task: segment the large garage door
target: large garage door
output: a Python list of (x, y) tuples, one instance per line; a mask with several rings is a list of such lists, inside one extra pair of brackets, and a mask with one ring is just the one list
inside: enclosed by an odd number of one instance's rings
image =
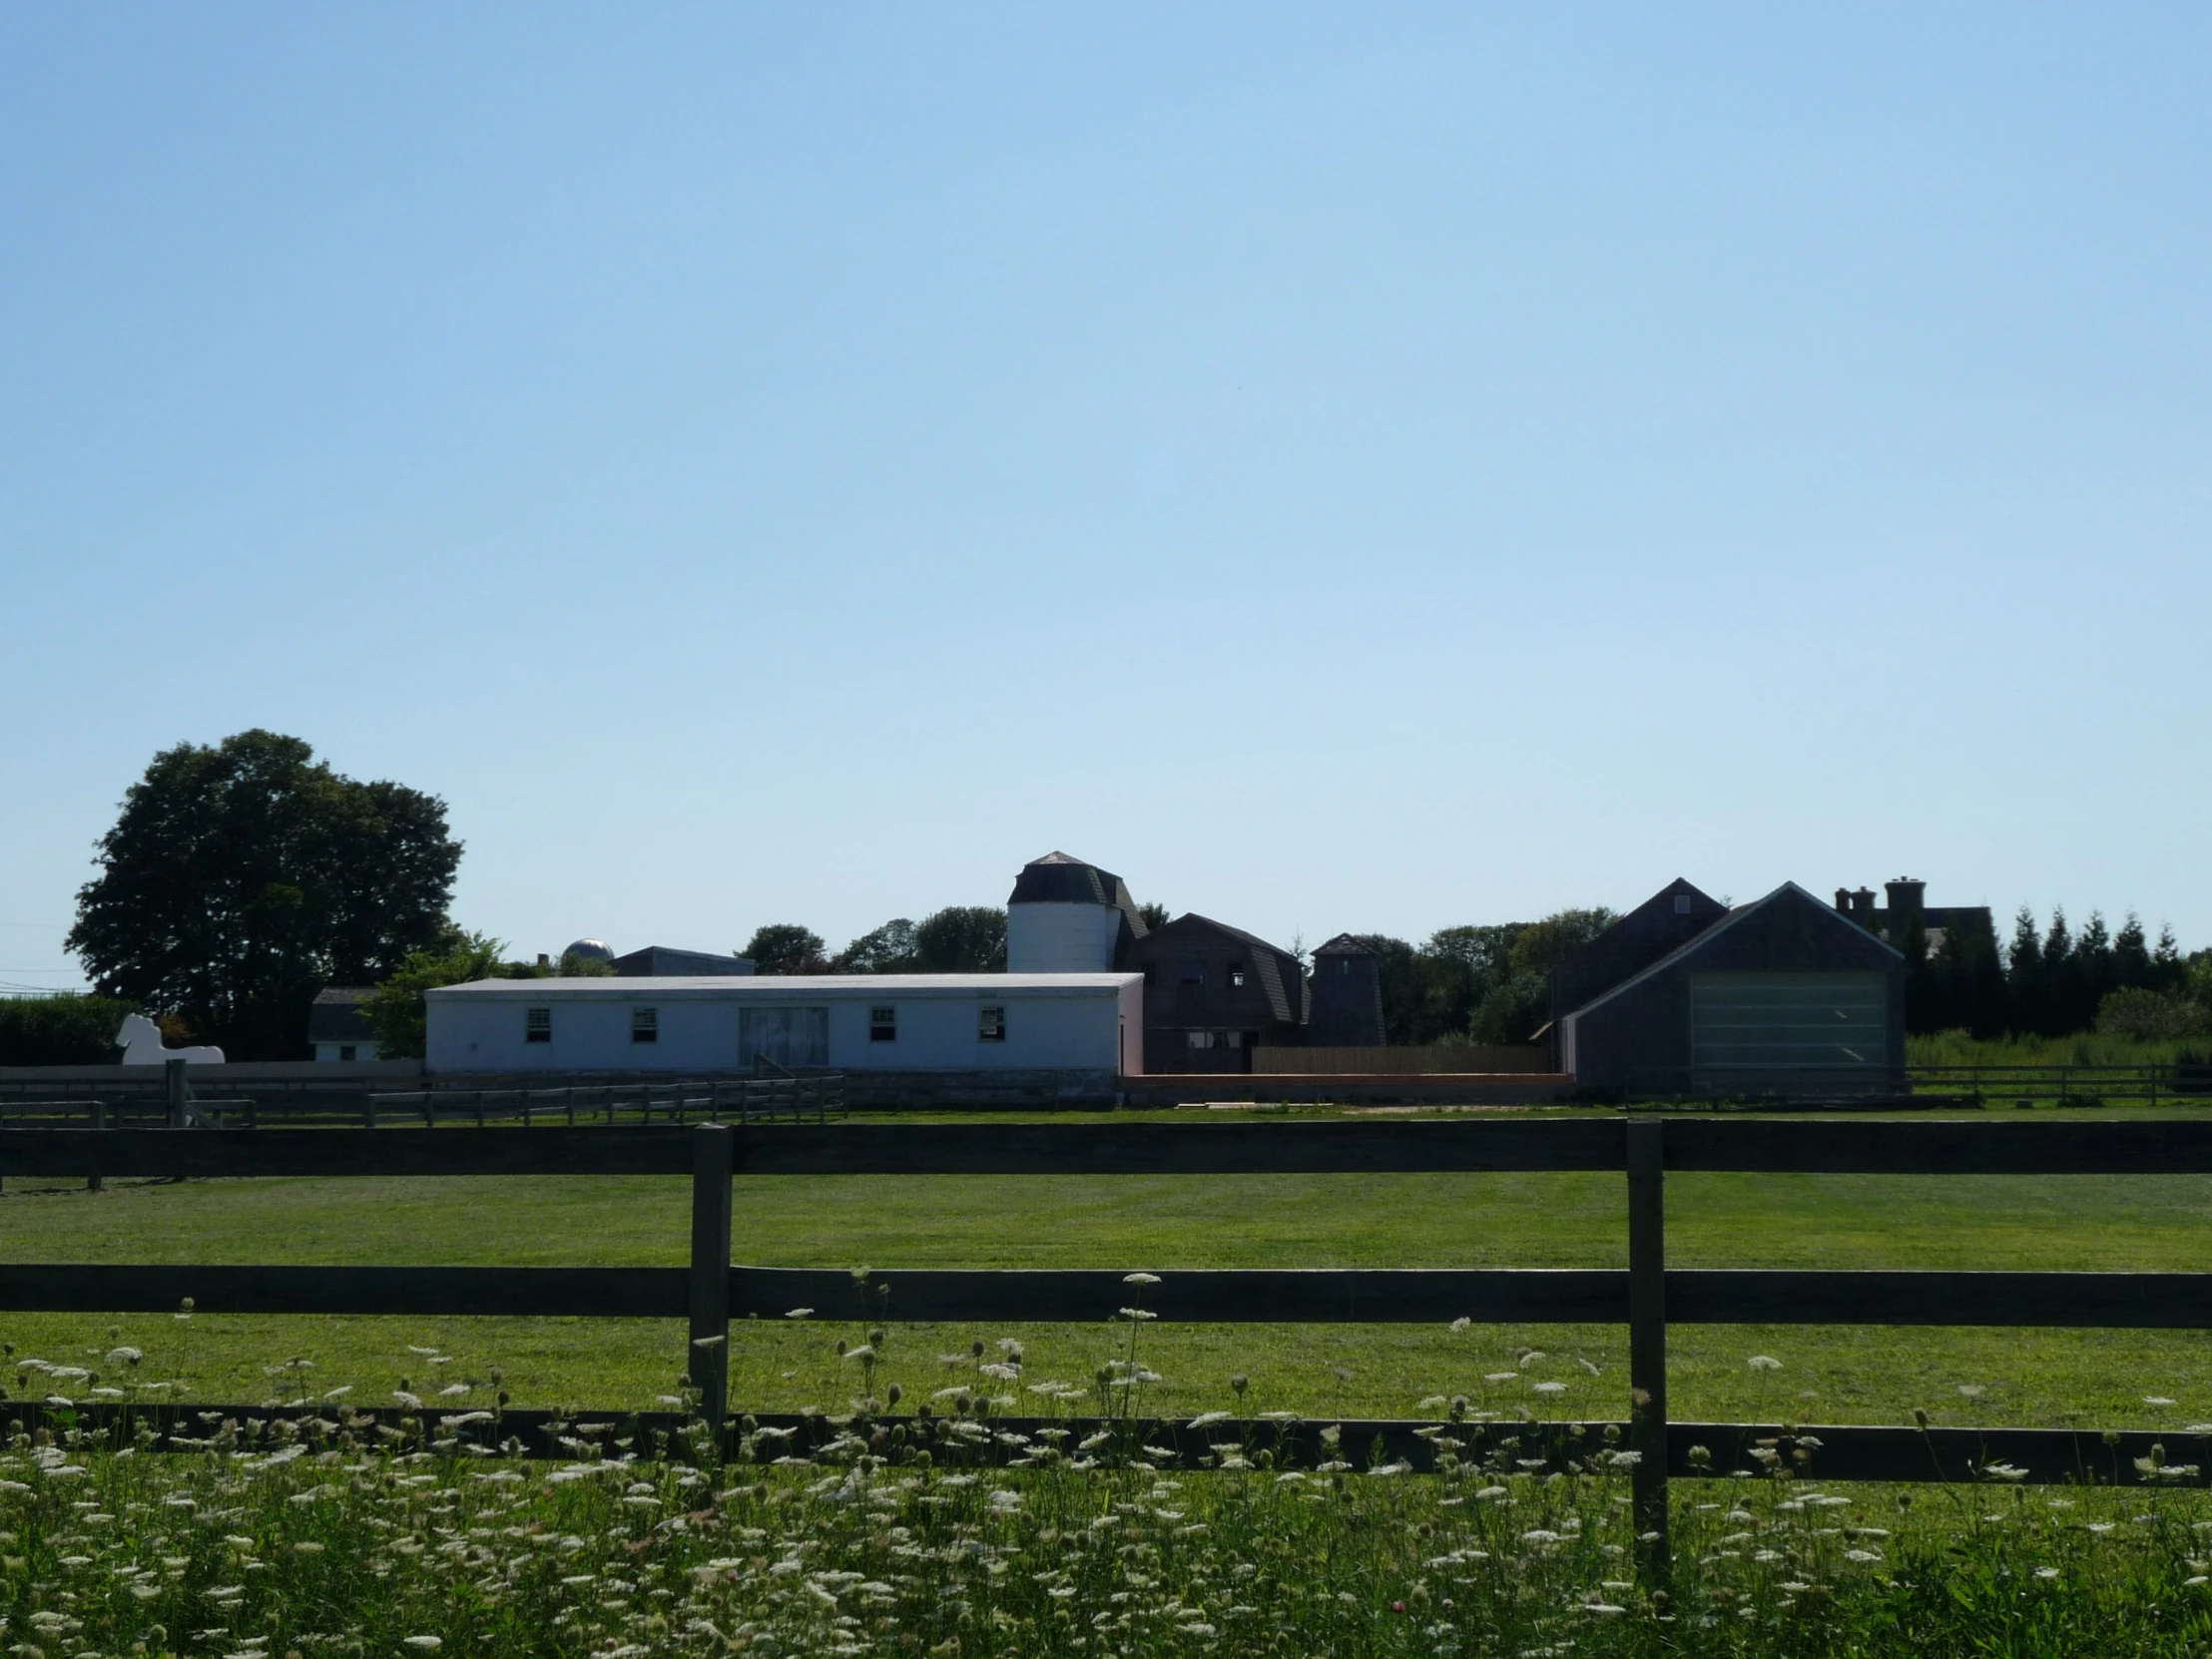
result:
[(1886, 1077), (1887, 1031), (1887, 983), (1878, 973), (1767, 972), (1693, 974), (1691, 979), (1693, 1071), (1697, 1088), (1819, 1092), (1824, 1089), (1859, 1090), (1881, 1086)]

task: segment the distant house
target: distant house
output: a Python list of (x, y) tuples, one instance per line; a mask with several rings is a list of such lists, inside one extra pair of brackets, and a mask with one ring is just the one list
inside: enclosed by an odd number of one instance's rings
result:
[(1129, 952), (1146, 935), (1146, 923), (1122, 878), (1059, 850), (1031, 861), (1020, 870), (1007, 904), (1007, 971), (1015, 973), (1107, 972), (1131, 968)]
[(363, 1005), (374, 989), (366, 986), (328, 986), (320, 992), (309, 1009), (307, 1038), (317, 1062), (353, 1063), (373, 1061), (379, 1058), (374, 1029), (367, 1020)]
[(1951, 933), (1974, 933), (1994, 941), (1993, 916), (1988, 906), (1930, 906), (1925, 903), (1926, 882), (1912, 877), (1886, 881), (1887, 906), (1875, 904), (1876, 893), (1864, 886), (1856, 889), (1837, 888), (1834, 907), (1871, 931), (1902, 947), (1913, 924), (1921, 926), (1931, 957), (1939, 951)]
[(1712, 900), (1679, 881), (1627, 916), (1557, 971), (1554, 996), (1575, 1003), (1557, 1022), (1558, 1059), (1580, 1088), (1634, 1095), (1713, 1095), (1866, 1096), (1903, 1091), (1905, 1057), (1904, 958), (1881, 939), (1794, 883), (1714, 917)]
[(1307, 1008), (1307, 979), (1296, 956), (1256, 936), (1195, 913), (1188, 913), (1134, 940), (1127, 965), (1144, 974), (1144, 1061), (1147, 1074), (1250, 1071), (1252, 1048), (1303, 1042)]
[(1340, 934), (1315, 949), (1305, 1041), (1315, 1047), (1379, 1047), (1386, 1043), (1380, 983), (1380, 956), (1371, 943), (1352, 934)]
[(650, 946), (613, 957), (612, 965), (618, 977), (701, 977), (750, 976), (756, 972), (753, 960), (731, 953), (715, 953), (656, 946)]

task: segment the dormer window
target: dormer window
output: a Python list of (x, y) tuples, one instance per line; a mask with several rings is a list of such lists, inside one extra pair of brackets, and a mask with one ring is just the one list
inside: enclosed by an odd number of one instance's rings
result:
[(1245, 965), (1241, 963), (1234, 963), (1229, 970), (1229, 982), (1232, 988), (1243, 988), (1246, 983), (1247, 974)]

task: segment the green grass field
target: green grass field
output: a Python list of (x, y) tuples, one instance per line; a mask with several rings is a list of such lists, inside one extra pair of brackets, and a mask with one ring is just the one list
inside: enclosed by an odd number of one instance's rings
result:
[[(1194, 1268), (1240, 1266), (1624, 1266), (1624, 1182), (1611, 1174), (1249, 1178), (779, 1178), (738, 1183), (736, 1259), (765, 1266)], [(111, 1183), (107, 1192), (9, 1182), (0, 1203), (0, 1261), (107, 1262), (681, 1265), (688, 1249), (688, 1182), (653, 1178), (459, 1178)], [(1922, 1406), (1938, 1422), (2175, 1426), (2212, 1419), (2212, 1338), (2195, 1334), (1677, 1326), (1670, 1336), (1674, 1416), (1900, 1422)], [(1669, 1179), (1670, 1261), (1684, 1267), (1927, 1267), (2202, 1270), (2212, 1258), (2212, 1179), (1807, 1177), (1678, 1175)], [(497, 1365), (517, 1403), (640, 1406), (672, 1390), (685, 1345), (671, 1322), (0, 1315), (15, 1355), (74, 1365), (123, 1341), (146, 1351), (145, 1376), (177, 1380), (186, 1397), (256, 1401), (276, 1391), (264, 1370), (296, 1356), (362, 1391), (426, 1380), (417, 1347), (451, 1356), (443, 1377), (483, 1381)], [(1225, 1406), (1232, 1374), (1251, 1378), (1250, 1409), (1409, 1415), (1424, 1396), (1462, 1392), (1493, 1408), (1604, 1416), (1625, 1412), (1625, 1330), (1602, 1327), (1481, 1328), (1151, 1325), (1142, 1338), (1164, 1411)], [(1114, 1325), (961, 1329), (891, 1326), (886, 1374), (916, 1399), (963, 1381), (972, 1342), (1014, 1337), (1028, 1345), (1029, 1377), (1083, 1383), (1128, 1338)], [(733, 1334), (733, 1400), (770, 1410), (841, 1397), (834, 1340), (855, 1338), (854, 1310), (821, 1309), (811, 1322), (751, 1322)], [(1780, 1373), (1749, 1368), (1755, 1353), (1782, 1360)]]

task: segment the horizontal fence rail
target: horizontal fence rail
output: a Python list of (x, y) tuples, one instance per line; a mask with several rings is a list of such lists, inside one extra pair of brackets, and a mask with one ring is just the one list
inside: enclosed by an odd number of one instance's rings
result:
[[(2212, 1174), (2212, 1122), (1690, 1119), (1655, 1114), (1612, 1118), (1196, 1123), (555, 1125), (442, 1129), (22, 1128), (0, 1135), (0, 1176), (278, 1176), (689, 1175), (694, 1193), (689, 1267), (571, 1268), (11, 1265), (0, 1269), (0, 1309), (50, 1312), (165, 1312), (189, 1297), (204, 1312), (662, 1318), (687, 1321), (690, 1377), (706, 1421), (726, 1425), (745, 1454), (927, 1444), (977, 1460), (1036, 1461), (1062, 1455), (1066, 1435), (1106, 1434), (1133, 1456), (1201, 1465), (1262, 1450), (1278, 1461), (1308, 1457), (1299, 1422), (1130, 1422), (1124, 1419), (750, 1417), (730, 1425), (726, 1398), (731, 1322), (812, 1310), (820, 1317), (1005, 1323), (1108, 1320), (1135, 1300), (1159, 1319), (1232, 1323), (1626, 1323), (1634, 1413), (1625, 1425), (1347, 1420), (1336, 1442), (1352, 1466), (1393, 1458), (1418, 1468), (1441, 1447), (1519, 1467), (1628, 1468), (1648, 1568), (1665, 1569), (1667, 1478), (1781, 1469), (1829, 1479), (2162, 1480), (2204, 1484), (2212, 1437), (2183, 1431), (2100, 1434), (2063, 1430), (1679, 1423), (1667, 1416), (1665, 1330), (1670, 1323), (2212, 1329), (2212, 1274), (2022, 1273), (1667, 1269), (1663, 1185), (1669, 1172), (2036, 1176)], [(1209, 1176), (1482, 1171), (1610, 1172), (1627, 1178), (1627, 1269), (1207, 1270), (1170, 1272), (1138, 1289), (1113, 1270), (843, 1272), (732, 1264), (733, 1177), (824, 1175)], [(575, 1451), (546, 1414), (434, 1411), (361, 1417), (377, 1434), (423, 1435), (508, 1424)], [(240, 1407), (191, 1407), (188, 1421), (259, 1420)], [(682, 1423), (635, 1418), (639, 1434), (671, 1434)]]
[(1915, 1088), (1937, 1094), (1957, 1095), (1992, 1106), (2036, 1104), (2089, 1107), (2119, 1103), (2147, 1104), (2212, 1096), (2212, 1064), (2183, 1062), (2134, 1065), (2031, 1065), (1981, 1064), (1909, 1066), (1908, 1070)]
[[(1435, 1469), (1444, 1453), (1507, 1473), (1607, 1472), (1634, 1425), (1618, 1421), (1463, 1421), (1290, 1414), (1204, 1419), (1082, 1415), (1064, 1417), (937, 1415), (917, 1413), (749, 1413), (733, 1426), (733, 1452), (745, 1463), (789, 1466), (862, 1449), (898, 1464), (926, 1452), (934, 1464), (1008, 1466), (1107, 1454), (1165, 1468), (1269, 1467), (1288, 1470), (1350, 1464), (1352, 1472)], [(2212, 1465), (2212, 1435), (2177, 1431), (1673, 1422), (1667, 1426), (1665, 1474), (1687, 1478), (1760, 1478), (1777, 1468), (1822, 1481), (2165, 1485), (2187, 1478), (2185, 1458)], [(26, 1429), (81, 1429), (127, 1442), (143, 1427), (157, 1450), (245, 1449), (303, 1437), (310, 1445), (348, 1436), (463, 1455), (555, 1460), (617, 1476), (631, 1459), (665, 1455), (697, 1421), (678, 1411), (569, 1410), (478, 1406), (357, 1406), (349, 1399), (284, 1405), (77, 1402), (60, 1399), (9, 1402), (5, 1414)]]
[[(748, 1125), (733, 1129), (738, 1174), (1228, 1175), (1623, 1171), (1626, 1120), (1596, 1117), (1536, 1120), (1108, 1123)], [(245, 1176), (688, 1174), (693, 1166), (686, 1129), (617, 1125), (596, 1127), (494, 1128), (461, 1133), (346, 1130), (21, 1129), (0, 1136), (0, 1176)], [(1667, 1119), (1663, 1163), (1666, 1171), (1918, 1175), (2124, 1175), (2212, 1173), (2212, 1121), (1928, 1121)]]
[[(213, 1266), (16, 1264), (0, 1270), (0, 1312), (165, 1313), (190, 1298), (199, 1313), (685, 1318), (690, 1274), (680, 1267)], [(2101, 1329), (2212, 1329), (2212, 1274), (1668, 1269), (1663, 1280), (1669, 1324), (1823, 1325)], [(1629, 1320), (1629, 1273), (1604, 1269), (1470, 1270), (1173, 1270), (1142, 1292), (1146, 1311), (1162, 1322), (1243, 1324), (1620, 1324)], [(863, 1286), (848, 1271), (736, 1266), (727, 1277), (732, 1318), (783, 1319), (799, 1308), (829, 1320), (894, 1320), (910, 1323), (1093, 1323), (1111, 1320), (1135, 1295), (1119, 1270), (871, 1270)]]

